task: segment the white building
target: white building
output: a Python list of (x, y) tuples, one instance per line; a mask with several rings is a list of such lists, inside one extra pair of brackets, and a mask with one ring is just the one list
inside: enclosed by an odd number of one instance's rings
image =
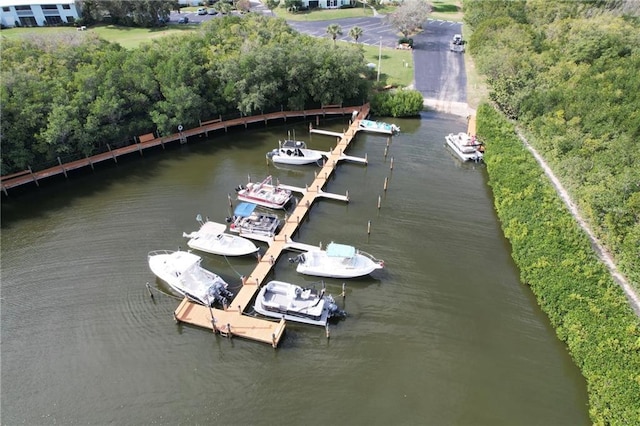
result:
[(338, 8), (342, 6), (347, 6), (352, 4), (352, 0), (302, 0), (303, 7), (314, 8), (328, 8), (332, 9), (334, 8)]
[(7, 27), (22, 26), (35, 26), (56, 25), (64, 23), (72, 23), (80, 17), (80, 10), (76, 7), (75, 0), (0, 0), (0, 20), (3, 26)]

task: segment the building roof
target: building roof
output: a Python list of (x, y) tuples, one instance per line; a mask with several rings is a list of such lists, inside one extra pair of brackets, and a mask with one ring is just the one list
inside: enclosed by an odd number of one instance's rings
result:
[(0, 7), (18, 6), (39, 5), (61, 5), (68, 4), (70, 5), (75, 3), (75, 0), (0, 0)]

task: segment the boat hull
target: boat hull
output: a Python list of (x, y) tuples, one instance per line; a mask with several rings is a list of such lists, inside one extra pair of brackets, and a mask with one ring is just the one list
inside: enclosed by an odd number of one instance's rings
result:
[(452, 134), (446, 135), (445, 139), (446, 143), (453, 152), (463, 161), (473, 161), (477, 162), (483, 160), (483, 153), (480, 149), (481, 145), (472, 140), (466, 133)]
[(201, 230), (188, 234), (183, 234), (184, 237), (190, 238), (187, 244), (190, 248), (212, 254), (226, 256), (243, 256), (255, 253), (260, 249), (251, 241), (242, 237), (221, 232), (219, 227), (226, 228), (226, 225), (213, 222), (207, 222), (202, 225)]
[[(300, 165), (317, 164), (323, 159), (323, 155), (317, 151), (305, 149), (298, 149), (303, 155), (294, 155), (294, 150), (282, 148), (275, 150), (270, 157), (273, 162), (278, 164), (293, 165)], [(288, 150), (291, 153), (287, 153)]]
[(361, 120), (359, 123), (359, 129), (361, 130), (388, 135), (392, 135), (399, 132), (400, 128), (393, 124), (369, 120)]
[(211, 306), (216, 300), (221, 301), (226, 300), (226, 296), (232, 296), (225, 290), (228, 286), (226, 282), (216, 274), (205, 269), (200, 266), (201, 258), (194, 254), (184, 251), (159, 250), (150, 252), (148, 256), (148, 263), (151, 270), (157, 278), (165, 282), (177, 293), (205, 306)]
[(240, 187), (237, 191), (237, 199), (246, 202), (251, 203), (265, 207), (275, 209), (284, 209), (291, 199), (292, 196), (291, 191), (279, 188), (271, 184), (272, 180), (270, 175), (265, 180), (259, 183), (249, 183), (244, 187)]
[(305, 252), (302, 256), (304, 260), (299, 262), (296, 268), (297, 272), (302, 274), (321, 277), (338, 278), (342, 279), (349, 278), (354, 278), (368, 275), (376, 270), (384, 268), (381, 261), (375, 261), (361, 254), (356, 254), (353, 258), (335, 257), (329, 256), (326, 251), (320, 250)]

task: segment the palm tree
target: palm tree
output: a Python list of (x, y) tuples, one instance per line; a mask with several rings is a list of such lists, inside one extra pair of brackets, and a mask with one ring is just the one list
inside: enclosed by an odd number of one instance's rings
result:
[(363, 30), (361, 27), (355, 26), (349, 30), (349, 36), (354, 39), (355, 42), (357, 43), (359, 37), (363, 34)]
[(336, 40), (337, 36), (342, 35), (342, 29), (340, 25), (334, 23), (334, 24), (329, 25), (326, 32), (332, 37), (334, 43), (334, 47), (336, 44)]

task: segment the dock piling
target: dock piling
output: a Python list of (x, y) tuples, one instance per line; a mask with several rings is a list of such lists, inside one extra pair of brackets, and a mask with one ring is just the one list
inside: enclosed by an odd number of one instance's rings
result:
[(367, 226), (367, 234), (370, 235), (371, 231), (371, 222), (369, 219)]
[(154, 296), (151, 290), (151, 288), (149, 282), (147, 282), (146, 285), (147, 290), (151, 299), (154, 299)]
[(390, 170), (393, 170), (393, 165), (394, 159), (392, 155), (390, 162)]
[(388, 177), (385, 177), (384, 184), (384, 191), (387, 191), (388, 183)]

